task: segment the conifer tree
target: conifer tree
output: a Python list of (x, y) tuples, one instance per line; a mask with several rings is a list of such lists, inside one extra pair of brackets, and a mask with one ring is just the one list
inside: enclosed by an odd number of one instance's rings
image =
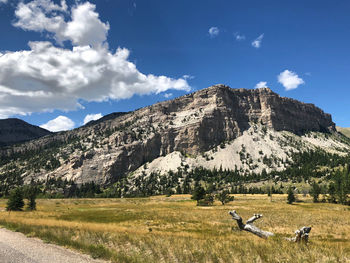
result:
[(296, 201), (296, 199), (293, 191), (291, 186), (289, 186), (287, 193), (288, 194), (287, 199), (287, 203), (290, 204), (291, 204)]
[(11, 192), (7, 203), (7, 208), (6, 206), (7, 211), (22, 211), (24, 204), (23, 197), (23, 193), (21, 189), (20, 188), (16, 188)]
[(328, 194), (329, 194), (328, 198), (328, 202), (331, 203), (337, 203), (336, 196), (336, 188), (334, 183), (332, 182), (331, 182), (328, 187)]
[(206, 192), (204, 188), (202, 186), (198, 185), (199, 186), (196, 186), (192, 194), (191, 199), (195, 200), (197, 201), (197, 205), (198, 205), (200, 200), (204, 198), (206, 194)]
[(319, 196), (321, 192), (321, 189), (319, 185), (314, 181), (312, 185), (312, 187), (310, 193), (310, 194), (313, 198), (313, 202), (316, 203), (319, 201)]
[(37, 186), (30, 185), (30, 186), (25, 187), (24, 192), (24, 196), (27, 200), (28, 198), (27, 210), (36, 210), (36, 198), (39, 191), (39, 188), (38, 190)]

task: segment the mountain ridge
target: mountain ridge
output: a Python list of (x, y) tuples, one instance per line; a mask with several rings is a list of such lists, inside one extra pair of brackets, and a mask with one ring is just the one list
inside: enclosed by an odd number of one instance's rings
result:
[[(4, 174), (14, 156), (18, 156), (16, 165), (25, 172), (18, 172), (18, 176), (27, 182), (32, 179), (39, 180), (47, 180), (47, 178), (60, 178), (72, 180), (79, 184), (93, 181), (99, 184), (109, 184), (117, 182), (130, 175), (144, 172), (151, 173), (153, 169), (139, 169), (157, 159), (177, 154), (177, 168), (186, 163), (194, 169), (197, 163), (181, 160), (197, 156), (198, 164), (210, 167), (219, 167), (221, 161), (229, 162), (228, 168), (241, 167), (244, 171), (248, 170), (260, 172), (264, 169), (272, 170), (277, 168), (283, 162), (288, 159), (283, 145), (293, 144), (288, 141), (298, 141), (299, 135), (315, 132), (329, 134), (336, 133), (335, 126), (330, 115), (313, 105), (282, 97), (267, 88), (251, 90), (239, 89), (232, 89), (225, 85), (219, 84), (167, 101), (145, 107), (132, 112), (122, 113), (117, 116), (94, 122), (67, 132), (62, 132), (9, 148), (0, 150), (0, 154), (8, 161), (0, 171)], [(247, 154), (243, 161), (240, 154), (242, 149), (233, 142), (239, 138), (245, 138), (251, 142), (247, 152), (251, 151), (254, 157), (248, 159), (250, 163), (246, 164)], [(345, 149), (347, 146), (337, 142), (327, 144), (326, 136), (321, 136), (325, 142), (312, 142), (313, 138), (304, 138), (300, 145), (330, 144), (329, 149)], [(270, 167), (262, 162), (262, 158), (268, 159), (273, 157), (277, 161)], [(220, 149), (229, 143), (240, 149), (233, 149), (226, 153)], [(258, 148), (266, 149), (266, 157), (259, 158)], [(212, 151), (219, 146), (218, 155)], [(199, 161), (198, 157), (208, 155)], [(28, 163), (34, 165), (28, 170)], [(294, 151), (298, 151), (297, 147), (292, 147)], [(205, 160), (212, 157), (215, 160)], [(308, 149), (313, 146), (304, 146)]]
[(0, 146), (7, 146), (28, 141), (52, 134), (51, 132), (47, 130), (42, 128), (28, 123), (20, 119), (16, 118), (10, 118), (6, 119), (0, 119)]

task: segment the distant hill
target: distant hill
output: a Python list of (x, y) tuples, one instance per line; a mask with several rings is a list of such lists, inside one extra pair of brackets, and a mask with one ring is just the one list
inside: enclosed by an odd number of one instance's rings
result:
[(336, 128), (338, 132), (340, 132), (344, 135), (350, 138), (350, 128), (345, 128), (337, 126)]
[(11, 118), (5, 119), (0, 120), (0, 147), (5, 146), (13, 145), (14, 144), (28, 141), (42, 137), (46, 135), (52, 134), (51, 132), (45, 129), (30, 124), (22, 120), (15, 118)]

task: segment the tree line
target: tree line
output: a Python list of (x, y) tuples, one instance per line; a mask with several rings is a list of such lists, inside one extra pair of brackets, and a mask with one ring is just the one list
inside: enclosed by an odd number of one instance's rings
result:
[[(291, 182), (307, 182), (310, 186), (310, 192), (315, 202), (323, 201), (334, 203), (349, 204), (350, 184), (350, 178), (349, 168), (350, 160), (349, 156), (340, 156), (317, 149), (301, 153), (292, 153), (293, 162), (285, 171), (275, 171), (268, 173), (263, 169), (261, 173), (246, 174), (236, 167), (232, 170), (220, 168), (208, 169), (200, 167), (191, 170), (187, 165), (183, 165), (176, 170), (163, 174), (152, 172), (148, 175), (145, 173), (131, 180), (127, 177), (121, 178), (114, 185), (101, 186), (93, 182), (89, 182), (79, 185), (75, 182), (51, 177), (42, 182), (33, 182), (29, 185), (36, 186), (38, 198), (56, 198), (131, 197), (143, 197), (155, 195), (188, 194), (193, 194), (199, 186), (203, 187), (207, 194), (216, 195), (224, 191), (230, 194), (273, 194), (288, 193), (285, 185)], [(9, 176), (0, 175), (5, 179), (0, 181), (0, 197), (9, 197), (12, 189), (19, 185), (23, 185), (20, 175), (16, 173)], [(246, 186), (262, 181), (274, 183), (264, 186)], [(322, 194), (323, 198), (319, 199)]]

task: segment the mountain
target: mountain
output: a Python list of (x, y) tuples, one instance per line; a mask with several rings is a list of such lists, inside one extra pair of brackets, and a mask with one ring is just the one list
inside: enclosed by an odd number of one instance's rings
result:
[(48, 130), (30, 124), (22, 120), (14, 118), (7, 119), (0, 119), (0, 146), (5, 146), (32, 140), (51, 134)]
[(92, 181), (101, 185), (120, 185), (125, 193), (137, 192), (141, 185), (153, 189), (153, 184), (167, 184), (172, 189), (185, 184), (188, 172), (199, 169), (235, 171), (235, 178), (245, 178), (254, 175), (264, 175), (284, 171), (300, 160), (299, 155), (305, 152), (312, 153), (310, 157), (303, 157), (302, 161), (312, 158), (316, 160), (338, 159), (334, 156), (346, 156), (350, 149), (350, 141), (337, 132), (331, 116), (312, 104), (303, 103), (293, 99), (281, 97), (267, 88), (250, 90), (242, 89), (232, 89), (224, 85), (217, 85), (168, 101), (162, 102), (131, 112), (114, 114), (71, 131), (62, 132), (1, 150), (0, 179), (9, 180), (8, 174), (12, 174), (11, 180), (12, 184), (39, 180), (48, 182), (48, 180), (67, 179), (81, 185)]
[(339, 132), (350, 138), (350, 128), (346, 128), (340, 127), (337, 126), (336, 128), (338, 132)]

